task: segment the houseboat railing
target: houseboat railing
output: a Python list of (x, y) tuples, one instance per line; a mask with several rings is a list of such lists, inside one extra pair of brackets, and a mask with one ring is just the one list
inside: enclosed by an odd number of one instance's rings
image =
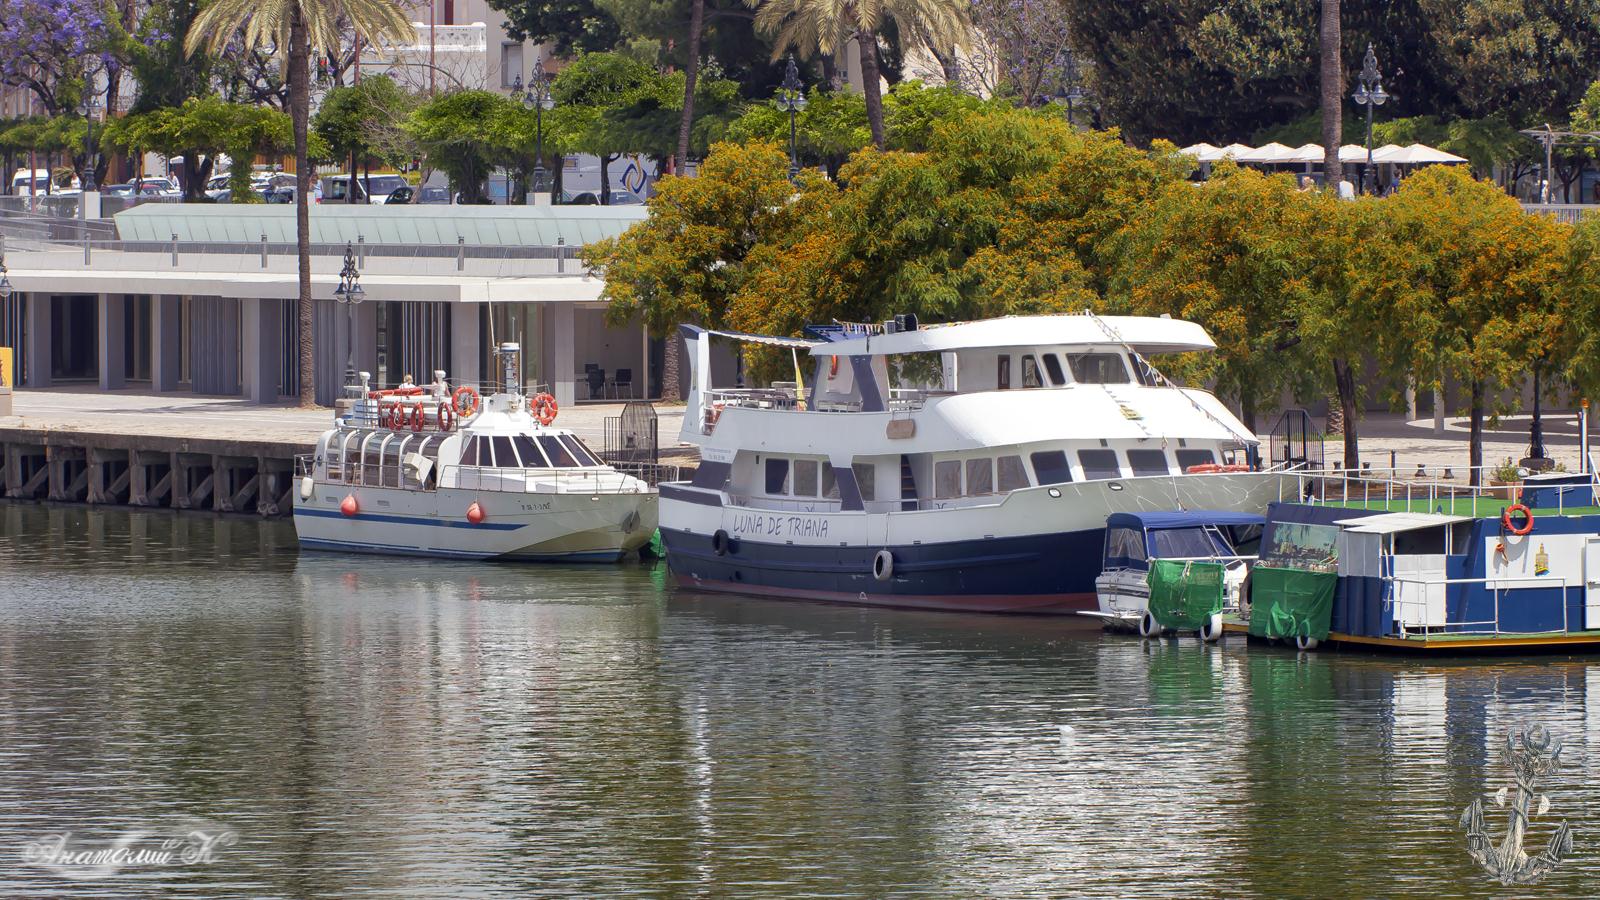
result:
[[(1522, 482), (1489, 485), (1487, 476), (1499, 466), (1475, 467), (1480, 475), (1480, 485), (1470, 485), (1472, 467), (1464, 468), (1462, 480), (1427, 477), (1408, 477), (1400, 468), (1296, 470), (1310, 481), (1312, 489), (1307, 499), (1311, 502), (1333, 503), (1359, 509), (1388, 508), (1404, 502), (1406, 511), (1419, 504), (1426, 504), (1430, 513), (1441, 503), (1450, 503), (1448, 512), (1475, 517), (1498, 514), (1507, 503), (1516, 501), (1525, 486)], [(1565, 514), (1567, 491), (1577, 489), (1600, 489), (1600, 479), (1592, 475), (1586, 483), (1547, 486), (1556, 493), (1556, 514)], [(1575, 503), (1573, 508), (1588, 508), (1595, 505), (1592, 493), (1590, 503)], [(1467, 509), (1456, 507), (1457, 501), (1467, 501)]]
[[(1499, 624), (1501, 593), (1512, 589), (1511, 584), (1561, 590), (1562, 633), (1570, 632), (1570, 626), (1566, 599), (1568, 591), (1572, 586), (1564, 576), (1429, 579), (1395, 576), (1386, 576), (1382, 579), (1388, 586), (1385, 591), (1385, 608), (1391, 612), (1400, 637), (1440, 633), (1463, 634), (1491, 634), (1495, 635), (1525, 633), (1503, 631)], [(1494, 619), (1478, 621), (1447, 621), (1439, 625), (1405, 625), (1403, 613), (1413, 605), (1420, 606), (1423, 620), (1427, 613), (1427, 588), (1436, 587), (1447, 589), (1449, 585), (1470, 584), (1488, 586), (1491, 582), (1498, 585), (1491, 590), (1494, 600)], [(1416, 600), (1403, 600), (1396, 596), (1395, 586), (1401, 584), (1418, 585), (1423, 596)], [(1586, 602), (1585, 611), (1591, 605)]]

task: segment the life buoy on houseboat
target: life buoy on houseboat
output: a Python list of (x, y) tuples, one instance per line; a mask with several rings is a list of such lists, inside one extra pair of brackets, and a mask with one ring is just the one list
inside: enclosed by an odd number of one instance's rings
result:
[(441, 402), (438, 407), (437, 412), (437, 421), (438, 429), (443, 432), (447, 432), (451, 430), (453, 426), (455, 417), (453, 407), (448, 403)]
[[(1534, 516), (1530, 508), (1520, 502), (1509, 506), (1504, 511), (1502, 517), (1502, 525), (1505, 530), (1513, 535), (1522, 536), (1531, 533), (1534, 527)], [(1513, 514), (1523, 517), (1523, 524), (1519, 527), (1513, 525)]]
[(1184, 473), (1193, 474), (1234, 473), (1250, 471), (1250, 466), (1242, 464), (1229, 464), (1206, 463), (1188, 466)]
[(542, 426), (549, 426), (557, 416), (559, 409), (556, 399), (550, 393), (542, 392), (532, 397), (532, 413)]
[[(481, 403), (481, 397), (475, 389), (469, 386), (462, 386), (455, 391), (453, 397), (453, 404), (456, 415), (461, 418), (467, 418), (477, 411)], [(470, 403), (465, 403), (463, 398), (470, 398)]]
[(423, 431), (425, 426), (425, 410), (420, 403), (412, 408), (410, 419), (410, 426), (412, 431), (417, 432)]

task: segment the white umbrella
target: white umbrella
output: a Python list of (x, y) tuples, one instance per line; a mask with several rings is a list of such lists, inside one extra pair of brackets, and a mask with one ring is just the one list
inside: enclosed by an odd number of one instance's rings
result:
[(1188, 155), (1194, 156), (1204, 160), (1206, 154), (1216, 152), (1220, 149), (1208, 143), (1201, 142), (1187, 147), (1181, 148), (1178, 152)]
[(1273, 142), (1268, 144), (1240, 154), (1236, 157), (1240, 162), (1253, 163), (1269, 163), (1290, 162), (1295, 154), (1295, 149), (1277, 142)]
[(1374, 154), (1374, 162), (1413, 165), (1442, 163), (1443, 164), (1453, 164), (1466, 163), (1467, 159), (1418, 143), (1403, 147), (1397, 147), (1392, 150), (1381, 151)]
[(1199, 162), (1214, 162), (1231, 157), (1237, 159), (1243, 153), (1253, 149), (1246, 145), (1235, 143), (1221, 148), (1212, 147), (1209, 151), (1202, 152), (1198, 157)]
[(1368, 151), (1366, 147), (1359, 145), (1347, 144), (1341, 146), (1339, 152), (1339, 158), (1342, 163), (1349, 163), (1354, 162), (1365, 163), (1368, 156)]
[(1323, 146), (1315, 143), (1307, 143), (1293, 150), (1288, 158), (1280, 161), (1298, 163), (1322, 163), (1325, 158), (1325, 152)]
[[(1400, 145), (1394, 144), (1387, 144), (1373, 149), (1372, 154), (1372, 159), (1375, 164), (1386, 162), (1385, 157), (1403, 149)], [(1364, 153), (1360, 161), (1365, 162), (1366, 158)]]

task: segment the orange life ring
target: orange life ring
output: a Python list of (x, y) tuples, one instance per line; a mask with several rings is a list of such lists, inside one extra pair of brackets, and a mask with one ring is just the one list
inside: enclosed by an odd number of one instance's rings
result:
[(839, 357), (836, 355), (830, 358), (829, 378), (837, 376), (839, 368)]
[(532, 412), (542, 426), (548, 426), (556, 419), (559, 409), (556, 399), (550, 393), (542, 392), (532, 398)]
[(1206, 463), (1188, 466), (1184, 471), (1188, 474), (1208, 474), (1222, 471), (1222, 467), (1216, 463)]
[[(1509, 506), (1504, 511), (1502, 517), (1502, 524), (1505, 530), (1514, 535), (1521, 536), (1531, 533), (1534, 527), (1534, 516), (1530, 508), (1520, 502)], [(1520, 528), (1513, 526), (1512, 521), (1513, 514), (1523, 517), (1523, 524)]]
[(419, 403), (412, 407), (410, 418), (410, 428), (415, 432), (422, 432), (425, 426), (425, 412), (422, 405)]
[(450, 403), (440, 403), (437, 410), (437, 423), (439, 431), (446, 432), (452, 430), (454, 417), (454, 410)]
[(1225, 464), (1219, 467), (1220, 472), (1228, 473), (1235, 472), (1246, 472), (1250, 471), (1250, 466), (1243, 464)]
[[(477, 411), (481, 403), (480, 395), (475, 389), (469, 386), (462, 386), (455, 391), (453, 397), (453, 404), (456, 415), (461, 418), (469, 417)], [(470, 404), (463, 404), (464, 397), (470, 397)]]
[(391, 430), (398, 430), (404, 428), (404, 413), (401, 404), (396, 403), (387, 408), (386, 413), (383, 417), (383, 426)]

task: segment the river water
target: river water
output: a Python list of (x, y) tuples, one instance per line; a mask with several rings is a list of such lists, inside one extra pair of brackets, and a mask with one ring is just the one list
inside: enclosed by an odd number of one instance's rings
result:
[[(1543, 785), (1554, 806), (1534, 821), (1527, 847), (1541, 849), (1556, 820), (1573, 824), (1576, 853), (1528, 896), (1596, 897), (1600, 882), (1600, 667), (1561, 657), (1441, 662), (1176, 641), (1149, 645), (1063, 620), (912, 613), (701, 595), (666, 588), (661, 566), (522, 567), (298, 553), (290, 525), (210, 516), (0, 504), (0, 897), (609, 897), (613, 896), (1252, 897), (1505, 896), (1469, 860), (1455, 819), (1469, 802), (1511, 782), (1495, 746), (1521, 721), (1541, 723), (1565, 739), (1565, 768)], [(140, 846), (196, 830), (212, 843), (198, 856), (99, 868), (48, 851)], [(1489, 826), (1499, 836), (1506, 812), (1489, 804)]]

